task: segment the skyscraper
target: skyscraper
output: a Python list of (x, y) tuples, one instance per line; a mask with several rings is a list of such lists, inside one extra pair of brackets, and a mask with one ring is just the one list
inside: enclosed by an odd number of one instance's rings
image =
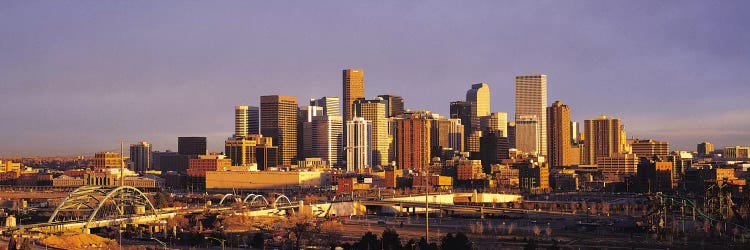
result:
[(182, 155), (187, 155), (192, 158), (196, 158), (200, 155), (207, 155), (207, 142), (206, 137), (178, 137), (178, 153)]
[(353, 118), (353, 107), (354, 101), (360, 98), (365, 98), (363, 71), (362, 69), (344, 69), (343, 72), (343, 118), (346, 122)]
[(401, 96), (391, 95), (379, 95), (378, 97), (382, 98), (385, 103), (386, 107), (387, 118), (388, 117), (392, 117), (397, 116), (403, 114), (405, 110), (404, 101), (402, 97)]
[(488, 129), (502, 132), (502, 137), (507, 137), (507, 112), (494, 112), (488, 116), (484, 116), (480, 118), (480, 124), (481, 124), (480, 128), (484, 131)]
[(580, 126), (578, 122), (572, 121), (571, 120), (570, 129), (571, 127), (570, 135), (571, 141), (571, 145), (576, 145), (580, 144), (580, 136), (579, 138), (580, 130)]
[(346, 172), (359, 171), (365, 168), (372, 167), (372, 144), (373, 140), (372, 135), (372, 122), (360, 117), (356, 117), (351, 121), (346, 121), (346, 132), (349, 136), (347, 140), (345, 148), (346, 154)]
[(553, 167), (566, 166), (574, 165), (571, 147), (571, 136), (570, 108), (562, 103), (561, 101), (557, 101), (547, 108), (548, 144), (548, 153), (550, 165)]
[(500, 131), (496, 130), (488, 129), (483, 134), (480, 140), (480, 158), (483, 168), (483, 173), (491, 174), (491, 165), (501, 163), (503, 159), (509, 159), (509, 148), (510, 150), (508, 139), (507, 137), (503, 137)]
[(605, 116), (600, 116), (596, 119), (590, 120), (584, 120), (584, 146), (583, 159), (581, 159), (581, 164), (591, 165), (596, 164), (599, 157), (609, 157), (615, 153), (621, 153), (625, 152), (626, 146), (624, 127), (619, 119), (613, 118), (609, 118)]
[(281, 165), (290, 165), (297, 157), (297, 114), (298, 110), (296, 97), (292, 96), (286, 96), (273, 95), (269, 96), (260, 96), (261, 110), (261, 130), (263, 135), (273, 138), (279, 148), (279, 157)]
[(525, 115), (523, 116), (518, 116), (515, 123), (515, 145), (518, 150), (526, 154), (533, 155), (539, 155), (541, 151), (541, 144), (539, 135), (542, 127), (538, 120), (536, 116), (532, 115)]
[(714, 146), (712, 143), (708, 142), (703, 142), (697, 145), (697, 150), (699, 155), (707, 155), (712, 154), (714, 150)]
[(231, 166), (246, 166), (251, 164), (256, 163), (256, 159), (255, 155), (256, 151), (256, 141), (248, 138), (243, 137), (241, 138), (231, 138), (225, 141), (225, 153), (230, 160), (231, 158)]
[[(516, 86), (515, 90), (516, 104), (515, 118), (518, 126), (518, 121), (521, 116), (535, 116), (537, 121), (541, 126), (538, 134), (539, 148), (538, 155), (547, 155), (547, 129), (546, 124), (547, 90), (547, 76), (542, 74), (538, 74), (536, 75), (524, 75), (516, 76), (515, 80)], [(516, 134), (516, 141), (518, 141), (519, 134)]]
[(390, 143), (388, 123), (386, 104), (381, 100), (367, 100), (361, 99), (354, 102), (354, 117), (361, 117), (371, 122), (372, 129), (371, 134), (372, 140), (371, 151), (372, 164), (381, 166), (385, 166), (389, 164), (389, 159)]
[(234, 138), (245, 138), (249, 130), (248, 125), (248, 106), (242, 105), (236, 105), (235, 108), (235, 129)]
[(441, 149), (450, 148), (454, 150), (463, 151), (464, 135), (464, 126), (461, 124), (459, 119), (451, 119), (443, 117), (436, 117), (431, 120), (431, 145), (432, 157), (441, 157)]
[(310, 99), (310, 106), (316, 106), (322, 108), (322, 115), (331, 116), (341, 116), (340, 111), (339, 97), (335, 96), (327, 96), (317, 99)]
[(343, 162), (342, 148), (343, 142), (343, 129), (342, 118), (339, 116), (313, 116), (310, 124), (311, 130), (312, 150), (311, 155), (307, 155), (306, 157), (317, 157), (327, 161), (332, 166), (339, 166), (339, 164)]
[(490, 115), (490, 90), (488, 84), (484, 83), (472, 84), (472, 88), (467, 91), (466, 96), (466, 101), (471, 107), (471, 121), (470, 126), (472, 131), (481, 131), (482, 129), (480, 126), (480, 117), (486, 116)]
[(466, 151), (470, 151), (469, 148), (471, 148), (469, 141), (469, 137), (476, 131), (472, 129), (472, 109), (476, 109), (476, 107), (465, 101), (455, 101), (450, 103), (450, 118), (455, 119), (460, 119), (461, 124), (464, 126), (464, 147)]
[(259, 107), (253, 106), (248, 106), (248, 134), (260, 134), (260, 112)]
[(428, 165), (430, 160), (430, 128), (431, 128), (429, 119), (418, 114), (405, 114), (400, 117), (392, 119), (393, 133), (394, 131), (395, 157), (399, 168), (404, 169), (420, 170)]
[(138, 142), (140, 143), (130, 145), (130, 159), (132, 162), (133, 171), (140, 172), (146, 171), (151, 169), (152, 165), (152, 149), (151, 144), (145, 141)]

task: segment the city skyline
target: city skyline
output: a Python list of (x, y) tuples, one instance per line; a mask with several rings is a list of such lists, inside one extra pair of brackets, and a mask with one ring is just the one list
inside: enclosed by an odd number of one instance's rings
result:
[[(463, 93), (474, 83), (487, 82), (491, 90), (491, 112), (506, 112), (514, 118), (513, 78), (517, 75), (548, 74), (548, 106), (557, 99), (570, 106), (572, 122), (593, 119), (601, 114), (622, 119), (630, 137), (671, 142), (672, 149), (695, 150), (696, 144), (707, 140), (719, 148), (750, 143), (750, 113), (744, 108), (749, 84), (735, 73), (750, 66), (747, 45), (750, 39), (742, 30), (744, 2), (697, 4), (693, 2), (582, 3), (576, 6), (560, 3), (530, 5), (485, 3), (475, 6), (404, 3), (386, 5), (354, 4), (353, 9), (368, 12), (364, 16), (342, 13), (351, 23), (311, 13), (336, 11), (344, 7), (306, 3), (294, 7), (288, 20), (261, 13), (282, 8), (274, 4), (258, 6), (249, 3), (211, 8), (193, 15), (192, 10), (202, 8), (198, 3), (175, 6), (160, 3), (148, 4), (154, 11), (145, 11), (146, 4), (119, 3), (82, 7), (52, 2), (41, 6), (31, 3), (4, 3), (8, 8), (0, 8), (0, 31), (14, 37), (0, 47), (5, 56), (0, 59), (0, 117), (0, 157), (23, 155), (91, 155), (98, 151), (116, 149), (119, 141), (148, 141), (157, 150), (177, 150), (177, 136), (208, 136), (209, 151), (222, 151), (224, 140), (233, 134), (234, 105), (260, 106), (260, 95), (289, 95), (301, 100), (323, 96), (341, 96), (341, 70), (349, 68), (365, 69), (366, 98), (387, 94), (402, 95), (408, 109), (423, 109), (447, 116), (450, 101), (463, 99)], [(335, 35), (342, 30), (354, 30), (358, 37)], [(517, 19), (519, 28), (503, 23), (508, 18)], [(425, 22), (445, 29), (420, 29)], [(531, 30), (518, 37), (506, 36), (519, 30)], [(518, 14), (534, 9), (537, 14)], [(378, 22), (384, 18), (396, 19), (388, 22)], [(331, 40), (318, 40), (328, 34)], [(331, 54), (337, 47), (343, 52)]]

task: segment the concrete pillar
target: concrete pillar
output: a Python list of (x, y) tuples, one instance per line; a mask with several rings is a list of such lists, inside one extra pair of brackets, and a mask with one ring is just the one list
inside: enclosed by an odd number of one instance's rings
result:
[(483, 219), (485, 218), (484, 211), (483, 207), (480, 207), (480, 218)]

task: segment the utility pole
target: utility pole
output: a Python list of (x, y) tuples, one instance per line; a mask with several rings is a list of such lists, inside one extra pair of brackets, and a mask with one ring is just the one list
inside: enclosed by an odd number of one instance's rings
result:
[(429, 196), (429, 167), (425, 167), (426, 184), (425, 207), (426, 208), (425, 215), (426, 222), (425, 223), (425, 231), (426, 235), (425, 239), (428, 244), (429, 244), (429, 200), (428, 202)]

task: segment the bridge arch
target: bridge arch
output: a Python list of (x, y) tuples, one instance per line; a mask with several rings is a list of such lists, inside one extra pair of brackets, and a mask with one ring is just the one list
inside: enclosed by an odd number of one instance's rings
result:
[(279, 201), (281, 201), (283, 202), (285, 199), (286, 203), (281, 203), (283, 205), (291, 205), (291, 200), (286, 196), (282, 194), (283, 195), (278, 196), (275, 200), (273, 204), (273, 207), (277, 207), (279, 205)]
[(235, 194), (231, 194), (225, 194), (222, 198), (219, 203), (220, 207), (225, 202), (227, 198), (234, 199), (235, 201), (239, 201), (243, 198), (240, 196)]
[(249, 199), (251, 199), (255, 197), (256, 196), (258, 195), (255, 194), (248, 194), (243, 200), (242, 202), (245, 203), (247, 203)]
[(271, 205), (270, 204), (266, 198), (264, 196), (260, 195), (257, 195), (252, 198), (252, 200), (247, 204), (250, 205), (255, 205), (255, 202), (260, 202), (262, 200), (265, 206)]
[(112, 219), (113, 215), (116, 218), (128, 214), (147, 214), (158, 215), (158, 213), (148, 197), (143, 192), (136, 188), (131, 186), (108, 187), (94, 186), (84, 186), (78, 188), (69, 194), (67, 198), (60, 203), (48, 221), (49, 223), (62, 222), (85, 222), (87, 229), (94, 219)]

